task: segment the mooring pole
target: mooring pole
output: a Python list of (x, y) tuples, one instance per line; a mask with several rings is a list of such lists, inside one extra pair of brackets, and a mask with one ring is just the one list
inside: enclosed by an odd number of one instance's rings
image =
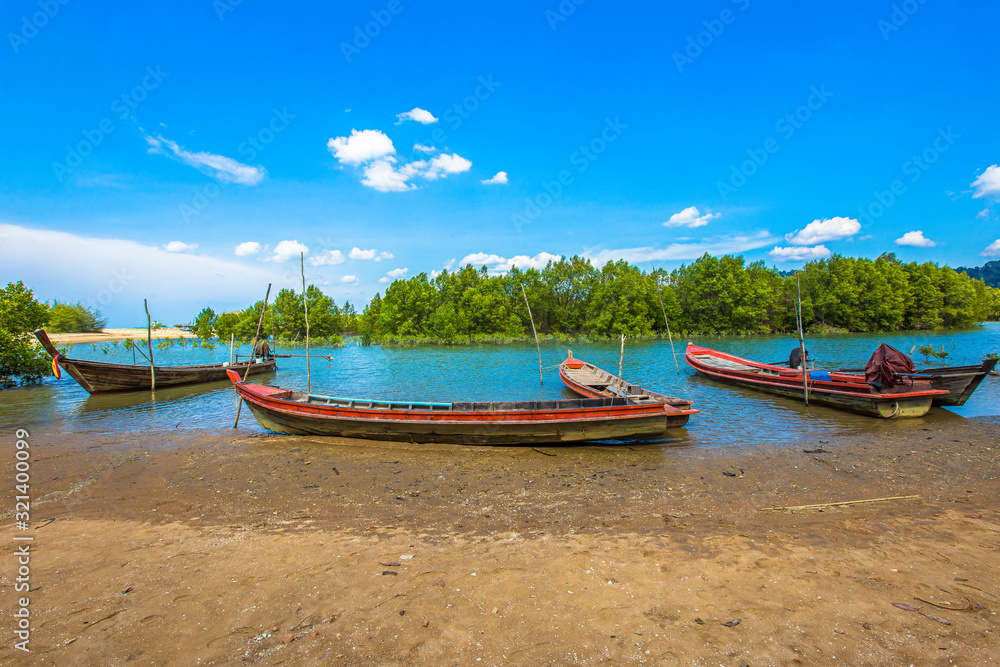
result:
[(538, 354), (540, 381), (540, 386), (543, 387), (543, 375), (542, 362), (540, 352), (540, 347), (536, 329), (534, 324), (529, 302), (522, 282), (520, 286), (523, 294), (532, 328)]
[(800, 352), (803, 383), (804, 399), (807, 407), (809, 403), (808, 380), (808, 370), (804, 343), (801, 293), (800, 280), (796, 275), (797, 283), (797, 324)]
[[(272, 285), (269, 283), (263, 305), (254, 339), (250, 357), (243, 379), (244, 381), (249, 374), (250, 368), (254, 361), (257, 341), (259, 336), (264, 316), (269, 298), (269, 293)], [(236, 418), (233, 429), (237, 428), (242, 406), (242, 398), (238, 396), (238, 409)]]
[(151, 345), (151, 319), (148, 307), (147, 299), (144, 299), (144, 306), (147, 317), (147, 345), (149, 353), (151, 376), (151, 391), (155, 391), (155, 367)]

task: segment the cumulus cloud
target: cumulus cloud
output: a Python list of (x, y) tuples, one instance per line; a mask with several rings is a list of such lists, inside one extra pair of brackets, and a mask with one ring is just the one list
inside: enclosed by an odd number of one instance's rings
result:
[(972, 198), (981, 198), (988, 195), (993, 196), (1000, 196), (1000, 166), (994, 164), (990, 166), (971, 184), (975, 191)]
[(283, 240), (276, 245), (274, 249), (273, 254), (269, 261), (281, 263), (293, 258), (297, 258), (302, 253), (308, 253), (308, 247), (300, 243), (296, 240)]
[(977, 219), (987, 219), (989, 216), (989, 209), (987, 208), (979, 212), (976, 216)]
[(508, 184), (508, 175), (506, 171), (499, 171), (494, 177), (480, 181), (484, 184)]
[(803, 229), (785, 235), (785, 240), (794, 245), (812, 245), (847, 238), (856, 234), (860, 231), (862, 225), (855, 219), (840, 217), (836, 217), (828, 219), (817, 219), (810, 223)]
[(365, 130), (359, 131), (353, 128), (349, 137), (336, 137), (328, 140), (327, 147), (331, 154), (341, 162), (353, 165), (357, 165), (386, 156), (395, 154), (395, 149), (391, 140), (388, 136), (377, 130)]
[(415, 121), (422, 124), (430, 124), (438, 122), (438, 118), (434, 117), (431, 113), (418, 107), (416, 107), (409, 111), (397, 114), (397, 125), (409, 120)]
[(406, 182), (409, 176), (396, 170), (393, 164), (394, 160), (382, 159), (374, 162), (365, 167), (362, 180), (362, 184), (382, 192), (395, 192), (415, 189), (416, 186)]
[(670, 244), (664, 247), (656, 246), (601, 250), (589, 249), (582, 253), (596, 265), (600, 266), (609, 261), (625, 260), (632, 263), (652, 261), (697, 259), (706, 253), (715, 256), (726, 254), (736, 254), (775, 243), (778, 239), (770, 234), (765, 229), (750, 235), (728, 235), (709, 237), (698, 241)]
[(221, 182), (234, 183), (251, 186), (259, 184), (265, 177), (267, 172), (263, 167), (247, 165), (225, 156), (204, 152), (192, 152), (185, 149), (176, 143), (159, 135), (153, 136), (144, 133), (143, 135), (148, 145), (150, 153), (165, 155), (197, 169)]
[(369, 260), (378, 262), (379, 261), (393, 259), (394, 255), (390, 252), (386, 251), (379, 251), (376, 249), (372, 249), (364, 250), (358, 247), (353, 247), (349, 254), (349, 258), (357, 260)]
[(549, 261), (560, 261), (560, 256), (545, 252), (541, 252), (532, 257), (521, 255), (507, 258), (494, 254), (479, 252), (465, 256), (458, 264), (460, 266), (471, 265), (475, 267), (487, 266), (489, 271), (494, 274), (501, 274), (509, 272), (515, 266), (522, 270), (530, 268), (541, 269), (545, 267)]
[(396, 279), (405, 277), (408, 273), (409, 269), (405, 267), (391, 270), (387, 272), (386, 276), (392, 279)]
[(684, 227), (695, 228), (705, 226), (713, 219), (720, 217), (719, 213), (711, 213), (710, 209), (706, 209), (705, 215), (701, 215), (697, 207), (691, 206), (678, 213), (672, 215), (663, 225), (667, 227)]
[(985, 257), (1000, 257), (1000, 239), (997, 239), (983, 250), (980, 254), (980, 256)]
[(801, 246), (789, 247), (777, 246), (767, 253), (778, 262), (797, 262), (814, 260), (829, 257), (831, 253), (824, 245), (819, 245), (812, 247), (805, 247)]
[(261, 244), (257, 242), (249, 241), (238, 244), (235, 248), (234, 251), (237, 256), (247, 256), (254, 255), (260, 252), (261, 248)]
[[(472, 162), (457, 154), (440, 154), (428, 160), (416, 160), (397, 167), (398, 160), (391, 139), (379, 130), (352, 130), (350, 137), (337, 137), (329, 139), (327, 146), (333, 156), (342, 163), (362, 168), (362, 184), (382, 192), (401, 192), (417, 188), (409, 181), (418, 176), (432, 180), (467, 171), (471, 168)], [(434, 147), (415, 144), (414, 150), (429, 153), (437, 152)]]
[(343, 263), (345, 260), (343, 253), (338, 250), (323, 250), (318, 254), (310, 258), (308, 262), (311, 266), (331, 266)]
[(341, 283), (348, 284), (357, 284), (358, 280), (357, 276), (353, 275), (346, 275), (341, 278)]
[(198, 248), (198, 244), (189, 244), (179, 241), (172, 241), (163, 246), (164, 250), (174, 253), (185, 252), (194, 250)]
[(923, 232), (920, 230), (906, 232), (903, 236), (895, 240), (895, 243), (900, 246), (916, 247), (927, 248), (937, 246), (936, 242), (924, 237)]

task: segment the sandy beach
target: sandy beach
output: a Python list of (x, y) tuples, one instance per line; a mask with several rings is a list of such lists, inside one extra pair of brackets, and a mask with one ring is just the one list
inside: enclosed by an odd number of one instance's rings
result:
[[(135, 339), (146, 340), (148, 330), (136, 328), (110, 328), (97, 333), (48, 333), (50, 340), (56, 344), (73, 344), (100, 343)], [(172, 328), (155, 329), (151, 333), (151, 338), (157, 340), (167, 338), (197, 338), (194, 333), (182, 329)]]
[[(53, 436), (32, 432), (31, 655), (0, 648), (2, 664), (196, 664), (481, 665), (595, 664), (718, 665), (980, 665), (1000, 662), (997, 610), (1000, 606), (1000, 494), (997, 421), (955, 420), (931, 429), (918, 420), (886, 424), (877, 438), (842, 437), (779, 450), (763, 443), (751, 448), (485, 448), (410, 445), (260, 434), (255, 428), (194, 434)], [(907, 495), (920, 498), (793, 511), (763, 508)], [(13, 614), (13, 567), (2, 567), (3, 617)], [(4, 535), (15, 533), (10, 505), (2, 516)], [(12, 541), (3, 543), (3, 562), (14, 563)]]

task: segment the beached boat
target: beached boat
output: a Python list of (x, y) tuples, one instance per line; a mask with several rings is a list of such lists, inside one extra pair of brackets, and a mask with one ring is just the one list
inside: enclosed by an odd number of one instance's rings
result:
[(985, 359), (979, 366), (936, 367), (915, 370), (918, 375), (930, 380), (932, 388), (946, 390), (946, 394), (934, 397), (933, 401), (934, 405), (945, 406), (960, 406), (964, 404), (978, 387), (987, 375), (991, 374), (997, 363), (998, 359)]
[[(882, 418), (918, 417), (928, 413), (934, 398), (949, 393), (942, 389), (933, 389), (929, 380), (910, 377), (891, 388), (878, 389), (865, 381), (866, 377), (819, 370), (807, 370), (807, 383), (809, 391), (809, 402)], [(803, 370), (747, 360), (739, 357), (689, 343), (685, 356), (686, 361), (699, 373), (718, 381), (750, 388), (799, 400), (803, 399)]]
[(588, 398), (541, 401), (463, 402), (428, 402), (388, 401), (334, 397), (243, 382), (235, 372), (229, 372), (236, 390), (263, 428), (281, 433), (413, 442), (482, 445), (566, 444), (606, 440), (645, 440), (663, 437), (668, 426), (670, 406), (657, 403), (634, 404), (623, 398)]
[[(79, 383), (90, 394), (109, 392), (152, 390), (152, 373), (149, 365), (122, 364), (74, 359), (62, 355), (51, 342), (44, 330), (40, 329), (33, 332), (40, 343), (58, 365)], [(155, 383), (157, 388), (172, 386), (222, 381), (227, 379), (226, 370), (234, 369), (242, 375), (250, 362), (246, 361), (232, 364), (219, 364), (180, 366), (155, 366)], [(253, 375), (273, 371), (276, 362), (272, 359), (252, 363), (248, 374)]]
[(692, 408), (691, 401), (670, 396), (643, 388), (618, 378), (610, 373), (594, 365), (573, 357), (570, 351), (568, 358), (559, 365), (559, 375), (564, 384), (572, 391), (584, 397), (600, 398), (615, 397), (626, 398), (633, 404), (656, 403), (663, 404), (668, 415), (668, 427), (676, 427), (685, 426), (691, 414), (699, 414), (698, 410)]

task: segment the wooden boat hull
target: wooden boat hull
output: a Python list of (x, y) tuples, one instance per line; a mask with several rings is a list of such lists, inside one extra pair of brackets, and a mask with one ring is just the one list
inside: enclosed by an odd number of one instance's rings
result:
[[(855, 376), (837, 374), (830, 382), (809, 380), (809, 402), (875, 417), (891, 419), (924, 416), (930, 409), (934, 398), (943, 395), (945, 391), (932, 389), (929, 382), (916, 381), (909, 386), (899, 385), (891, 391), (877, 392)], [(699, 374), (727, 384), (744, 387), (797, 400), (804, 400), (801, 372), (772, 365), (753, 362), (705, 348), (689, 344), (685, 359)], [(729, 366), (712, 366), (710, 360), (714, 356)]]
[(917, 373), (930, 376), (932, 388), (946, 390), (948, 394), (940, 396), (934, 398), (934, 404), (942, 406), (960, 406), (964, 404), (979, 386), (986, 376), (992, 372), (997, 363), (998, 359), (986, 359), (978, 366), (949, 367), (920, 369)]
[[(98, 362), (68, 358), (59, 353), (43, 330), (34, 332), (41, 344), (65, 372), (71, 376), (90, 394), (131, 391), (150, 391), (152, 387), (152, 374), (149, 366)], [(239, 362), (231, 365), (217, 364), (189, 366), (155, 366), (155, 382), (156, 388), (223, 381), (227, 379), (227, 370), (235, 370), (241, 374), (245, 373), (249, 362)], [(275, 368), (274, 359), (251, 364), (249, 371), (250, 375), (272, 372)]]
[(626, 381), (618, 382), (616, 378), (606, 371), (586, 362), (570, 357), (559, 365), (559, 376), (568, 389), (581, 396), (594, 398), (625, 397), (634, 402), (659, 403), (663, 405), (667, 415), (667, 428), (684, 427), (692, 414), (698, 414), (699, 410), (690, 408), (693, 402), (644, 389)]
[(663, 437), (667, 427), (667, 416), (662, 405), (629, 405), (623, 399), (583, 399), (530, 403), (536, 409), (519, 409), (511, 407), (524, 404), (511, 402), (483, 403), (423, 404), (436, 407), (419, 409), (405, 404), (385, 404), (381, 407), (360, 407), (380, 402), (332, 399), (336, 404), (316, 402), (323, 397), (242, 382), (233, 378), (238, 393), (263, 428), (282, 433), (410, 442), (485, 445), (569, 444), (607, 440), (645, 440)]

